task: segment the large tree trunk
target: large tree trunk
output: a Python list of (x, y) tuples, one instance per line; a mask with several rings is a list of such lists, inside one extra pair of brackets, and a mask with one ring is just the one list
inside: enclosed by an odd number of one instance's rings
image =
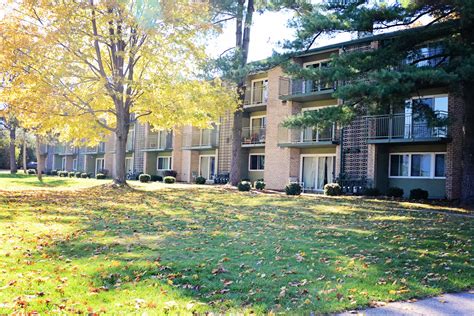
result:
[(40, 182), (42, 182), (42, 177), (44, 162), (44, 158), (41, 153), (41, 140), (40, 136), (36, 135), (36, 150), (35, 150), (37, 161), (37, 177)]
[[(232, 185), (236, 186), (241, 179), (241, 159), (242, 153), (241, 142), (242, 136), (241, 138), (242, 130), (242, 111), (240, 108), (233, 115), (232, 143), (231, 169), (230, 176), (229, 180)], [(239, 97), (239, 104), (243, 104), (243, 101), (241, 97)], [(243, 94), (242, 89), (239, 95)]]
[(126, 174), (125, 165), (127, 146), (127, 142), (129, 127), (129, 122), (125, 122), (125, 120), (120, 120), (122, 121), (117, 123), (117, 128), (115, 133), (116, 137), (115, 142), (115, 176), (113, 181), (115, 185), (120, 186), (124, 186), (126, 183)]
[(9, 151), (10, 169), (10, 173), (12, 174), (16, 174), (18, 170), (17, 167), (15, 152), (16, 146), (15, 147), (16, 137), (16, 130), (15, 126), (10, 126), (9, 130), (10, 138)]

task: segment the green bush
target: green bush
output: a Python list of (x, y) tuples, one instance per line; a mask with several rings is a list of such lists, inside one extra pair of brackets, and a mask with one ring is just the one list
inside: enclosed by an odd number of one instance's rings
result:
[(73, 178), (75, 176), (75, 172), (69, 172), (68, 175), (69, 178)]
[(165, 177), (170, 176), (176, 178), (177, 174), (177, 171), (173, 170), (166, 170), (165, 169), (164, 174)]
[(250, 191), (251, 189), (251, 182), (247, 181), (240, 181), (237, 186), (238, 190), (241, 191)]
[(151, 181), (154, 182), (161, 181), (159, 182), (163, 181), (163, 177), (159, 175), (151, 175)]
[(68, 176), (68, 172), (66, 171), (58, 171), (57, 173), (59, 177), (66, 177)]
[(258, 190), (264, 190), (266, 185), (264, 181), (262, 180), (257, 180), (256, 182), (255, 180), (254, 187)]
[(302, 188), (300, 184), (298, 183), (290, 183), (285, 187), (285, 191), (287, 195), (300, 195), (302, 191)]
[(165, 176), (163, 179), (164, 183), (166, 183), (171, 184), (176, 182), (176, 178), (172, 176)]
[(85, 178), (83, 179), (87, 178), (90, 178), (91, 176), (91, 174), (89, 173), (81, 173), (81, 178)]
[(200, 176), (199, 176), (195, 179), (195, 183), (198, 184), (204, 184), (206, 183), (206, 179), (204, 177)]
[(143, 183), (147, 183), (150, 182), (151, 178), (152, 177), (148, 174), (141, 174), (139, 177), (139, 181)]
[(77, 178), (81, 178), (81, 172), (75, 172), (75, 177)]
[(58, 175), (58, 171), (56, 170), (51, 170), (51, 175), (53, 176), (57, 176)]
[(102, 173), (98, 173), (97, 175), (96, 173), (96, 179), (106, 179), (106, 175)]
[(415, 188), (417, 189), (412, 189), (410, 192), (409, 198), (411, 199), (418, 200), (423, 200), (428, 199), (428, 191), (424, 190), (420, 188)]
[(27, 172), (28, 175), (35, 175), (36, 174), (36, 170), (34, 169), (28, 169)]
[(380, 191), (376, 188), (365, 188), (363, 191), (363, 195), (367, 196), (371, 196), (373, 197), (378, 196), (380, 195)]
[(399, 198), (403, 196), (404, 194), (404, 190), (402, 188), (394, 187), (390, 187), (387, 191), (387, 196), (392, 197)]
[(329, 183), (324, 186), (324, 194), (330, 196), (337, 196), (342, 194), (342, 190), (341, 186), (337, 183)]

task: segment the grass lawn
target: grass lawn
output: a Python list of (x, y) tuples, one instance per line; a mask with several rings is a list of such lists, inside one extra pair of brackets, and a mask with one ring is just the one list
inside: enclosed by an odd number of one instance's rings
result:
[(100, 183), (106, 183), (111, 181), (109, 180), (83, 179), (81, 178), (69, 178), (45, 176), (43, 178), (43, 182), (38, 182), (36, 175), (26, 175), (20, 171), (16, 174), (12, 175), (5, 172), (0, 172), (0, 190), (16, 191), (20, 190), (37, 189), (57, 189), (61, 190), (68, 189), (75, 189), (86, 188), (96, 186)]
[[(328, 313), (372, 305), (378, 302), (427, 296), (470, 288), (474, 285), (472, 246), (474, 231), (473, 219), (457, 215), (434, 213), (426, 205), (350, 198), (301, 197), (231, 192), (212, 187), (151, 190), (115, 190), (102, 186), (75, 190), (30, 190), (0, 191), (0, 314), (17, 312), (139, 314), (188, 314), (208, 311), (232, 313)], [(64, 186), (71, 188), (100, 181), (91, 180), (62, 179)], [(19, 179), (1, 176), (0, 190), (11, 184), (20, 187)], [(45, 183), (54, 183), (60, 178), (50, 178)]]

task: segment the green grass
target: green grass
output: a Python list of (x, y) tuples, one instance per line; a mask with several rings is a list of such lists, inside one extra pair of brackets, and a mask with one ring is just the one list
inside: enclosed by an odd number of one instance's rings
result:
[(107, 182), (107, 180), (86, 179), (76, 178), (68, 178), (53, 176), (43, 176), (43, 182), (38, 181), (36, 175), (28, 175), (20, 172), (19, 173), (12, 175), (8, 173), (0, 173), (0, 190), (10, 190), (8, 191), (17, 190), (40, 189), (47, 189), (56, 188), (61, 190), (65, 188), (76, 189), (92, 187)]
[(472, 218), (433, 212), (426, 205), (348, 198), (302, 197), (232, 192), (214, 188), (163, 189), (156, 191), (113, 189), (104, 186), (77, 190), (31, 190), (0, 191), (0, 314), (17, 312), (68, 313), (149, 314), (186, 314), (209, 311), (228, 313), (326, 313), (359, 308), (379, 302), (421, 297), (470, 288), (474, 285), (472, 246), (474, 227)]

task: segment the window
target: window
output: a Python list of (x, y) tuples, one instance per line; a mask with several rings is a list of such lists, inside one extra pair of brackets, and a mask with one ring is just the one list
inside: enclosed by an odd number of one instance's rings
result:
[(265, 155), (256, 154), (253, 154), (249, 155), (249, 170), (252, 171), (264, 170), (265, 159)]
[(74, 159), (73, 160), (73, 168), (72, 166), (73, 171), (77, 171), (77, 167), (78, 159), (76, 158)]
[(130, 173), (134, 171), (133, 168), (133, 157), (127, 157), (125, 160), (125, 168), (127, 169), (125, 169), (127, 173)]
[(251, 100), (251, 104), (259, 104), (266, 103), (268, 99), (268, 79), (261, 79), (263, 80), (258, 80), (252, 81)]
[(445, 178), (445, 153), (401, 153), (399, 154), (390, 154), (389, 165), (389, 177), (402, 177), (425, 178)]
[(157, 170), (171, 170), (171, 163), (172, 159), (170, 155), (169, 157), (158, 157), (157, 160)]
[(96, 161), (96, 167), (95, 171), (96, 175), (98, 173), (102, 173), (105, 168), (105, 162), (104, 158), (97, 158)]

